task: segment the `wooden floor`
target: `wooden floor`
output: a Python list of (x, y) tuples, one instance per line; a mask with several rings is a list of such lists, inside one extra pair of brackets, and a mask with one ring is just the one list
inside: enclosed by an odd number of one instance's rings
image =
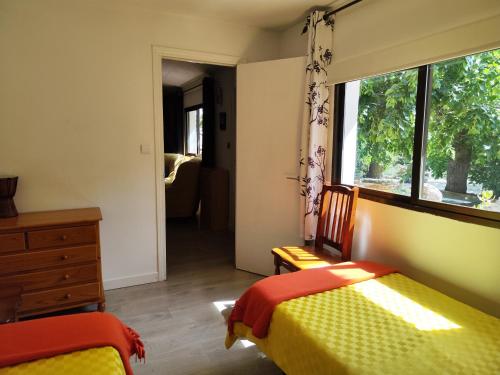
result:
[(224, 318), (214, 302), (235, 300), (250, 285), (260, 278), (255, 275), (234, 269), (234, 240), (231, 234), (217, 234), (197, 230), (194, 221), (167, 223), (167, 281), (134, 287), (119, 289), (106, 292), (107, 310), (115, 314), (140, 333), (146, 346), (147, 360), (145, 364), (133, 363), (134, 370), (137, 375), (146, 374), (219, 374), (223, 375), (236, 374), (281, 374), (280, 370), (268, 359), (253, 346), (245, 348), (239, 341), (229, 351), (224, 348), (226, 329)]

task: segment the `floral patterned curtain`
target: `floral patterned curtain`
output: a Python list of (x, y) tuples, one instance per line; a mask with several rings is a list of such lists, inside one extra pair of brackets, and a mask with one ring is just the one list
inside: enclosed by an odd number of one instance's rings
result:
[(314, 11), (307, 18), (304, 32), (308, 32), (308, 50), (306, 68), (306, 89), (300, 155), (300, 177), (301, 221), (304, 239), (309, 240), (315, 239), (317, 222), (319, 213), (320, 195), (325, 179), (325, 173), (327, 158), (327, 148), (329, 117), (329, 90), (327, 86), (327, 67), (332, 62), (333, 17), (324, 18), (325, 11)]

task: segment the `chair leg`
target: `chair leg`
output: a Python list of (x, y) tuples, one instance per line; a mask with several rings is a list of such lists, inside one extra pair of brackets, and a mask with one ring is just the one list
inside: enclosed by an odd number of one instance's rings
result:
[(275, 271), (275, 275), (280, 275), (280, 272), (281, 260), (279, 256), (275, 255), (274, 257)]

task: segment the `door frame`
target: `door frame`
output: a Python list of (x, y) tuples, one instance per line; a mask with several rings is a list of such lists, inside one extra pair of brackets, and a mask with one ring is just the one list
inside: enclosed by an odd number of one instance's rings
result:
[(153, 110), (154, 123), (155, 183), (157, 240), (157, 263), (158, 281), (166, 280), (167, 275), (166, 258), (166, 222), (164, 176), (164, 145), (163, 122), (162, 85), (162, 60), (166, 59), (234, 67), (241, 61), (241, 57), (207, 52), (180, 49), (156, 45), (152, 45), (153, 81)]

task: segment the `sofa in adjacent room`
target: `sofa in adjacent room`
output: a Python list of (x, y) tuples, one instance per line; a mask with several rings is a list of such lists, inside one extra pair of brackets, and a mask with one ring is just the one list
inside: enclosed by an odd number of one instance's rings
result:
[(198, 209), (200, 197), (199, 192), (199, 186), (201, 158), (194, 156), (188, 156), (180, 154), (165, 153), (165, 189), (166, 211), (166, 218), (177, 218), (190, 217), (195, 215)]

